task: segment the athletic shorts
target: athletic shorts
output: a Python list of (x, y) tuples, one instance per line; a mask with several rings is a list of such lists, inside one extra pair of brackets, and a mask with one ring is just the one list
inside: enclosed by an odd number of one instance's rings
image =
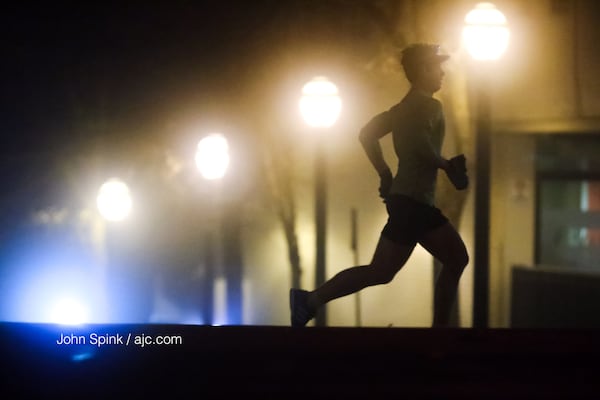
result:
[(448, 220), (441, 212), (438, 208), (424, 203), (419, 202), (407, 196), (394, 194), (388, 197), (385, 201), (388, 214), (388, 220), (382, 231), (382, 236), (398, 244), (411, 245), (416, 245), (423, 237), (427, 233), (446, 224)]

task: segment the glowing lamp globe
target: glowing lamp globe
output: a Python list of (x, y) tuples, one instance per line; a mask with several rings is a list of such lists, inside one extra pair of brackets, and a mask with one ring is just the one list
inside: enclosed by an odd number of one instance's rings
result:
[(197, 167), (203, 177), (208, 180), (215, 180), (223, 178), (229, 165), (230, 160), (229, 153), (229, 146), (226, 138), (222, 134), (214, 133), (202, 138), (198, 144), (195, 159)]
[(130, 190), (126, 183), (116, 178), (111, 178), (100, 187), (97, 198), (97, 206), (100, 213), (104, 218), (110, 221), (120, 221), (126, 218), (130, 213), (132, 206), (132, 199)]
[(306, 123), (310, 126), (324, 128), (331, 127), (337, 120), (341, 112), (342, 104), (336, 85), (324, 77), (315, 77), (302, 87), (302, 96), (299, 103), (300, 112)]
[(53, 308), (50, 317), (51, 322), (63, 325), (79, 325), (87, 322), (88, 318), (88, 311), (84, 305), (73, 299), (69, 298), (65, 298), (56, 303)]
[(502, 56), (508, 46), (510, 34), (506, 18), (502, 12), (496, 8), (494, 4), (487, 2), (479, 3), (478, 5), (465, 16), (465, 24), (462, 34), (463, 43), (468, 52), (475, 60), (486, 61), (496, 60)]

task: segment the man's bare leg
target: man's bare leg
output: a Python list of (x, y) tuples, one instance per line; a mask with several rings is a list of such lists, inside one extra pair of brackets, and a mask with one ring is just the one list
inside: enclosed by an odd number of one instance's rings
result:
[(435, 287), (433, 327), (439, 327), (448, 326), (452, 308), (455, 302), (457, 289), (460, 278), (464, 269), (468, 263), (469, 259), (464, 243), (459, 235), (451, 224), (448, 223), (426, 234), (422, 241), (419, 242), (425, 249), (443, 264), (442, 270), (439, 275)]
[(414, 245), (405, 245), (397, 244), (382, 236), (380, 238), (371, 263), (368, 265), (352, 267), (342, 271), (337, 274), (314, 291), (309, 293), (308, 298), (308, 305), (314, 309), (317, 309), (331, 300), (357, 292), (364, 288), (371, 286), (388, 283), (393, 279), (395, 275), (404, 265), (410, 256), (414, 248)]

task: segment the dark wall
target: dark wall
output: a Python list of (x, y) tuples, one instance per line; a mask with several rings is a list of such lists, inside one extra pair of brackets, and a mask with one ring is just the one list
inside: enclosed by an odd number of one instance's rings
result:
[(542, 268), (514, 267), (512, 274), (512, 291), (511, 328), (600, 328), (600, 274), (581, 272), (568, 272)]

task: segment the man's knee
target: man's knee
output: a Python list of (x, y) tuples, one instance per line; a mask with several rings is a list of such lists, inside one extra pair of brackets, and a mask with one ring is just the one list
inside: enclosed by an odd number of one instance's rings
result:
[(371, 285), (381, 285), (390, 283), (394, 278), (399, 269), (384, 266), (374, 265), (373, 264), (369, 267), (372, 268), (371, 273)]
[(468, 264), (469, 262), (469, 256), (466, 250), (457, 254), (446, 267), (452, 272), (457, 275), (460, 276)]

